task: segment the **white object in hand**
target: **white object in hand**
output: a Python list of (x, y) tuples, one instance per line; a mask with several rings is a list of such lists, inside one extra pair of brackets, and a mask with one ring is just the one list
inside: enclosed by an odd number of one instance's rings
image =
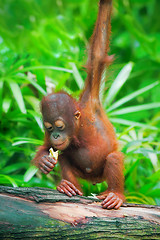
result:
[(49, 151), (50, 152), (49, 157), (52, 157), (56, 160), (58, 160), (58, 150), (56, 151), (53, 150), (53, 148), (50, 148)]

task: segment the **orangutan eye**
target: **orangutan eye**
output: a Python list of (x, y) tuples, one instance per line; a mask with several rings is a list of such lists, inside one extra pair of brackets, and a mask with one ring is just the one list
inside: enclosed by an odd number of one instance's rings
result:
[(52, 131), (53, 129), (53, 128), (52, 124), (48, 123), (49, 122), (44, 122), (44, 124), (47, 130)]
[(63, 121), (61, 120), (57, 120), (56, 122), (55, 120), (55, 125), (59, 130), (63, 130), (65, 127), (65, 125)]

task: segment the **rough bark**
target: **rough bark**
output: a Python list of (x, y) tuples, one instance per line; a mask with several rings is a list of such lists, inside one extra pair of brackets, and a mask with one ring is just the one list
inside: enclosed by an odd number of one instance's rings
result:
[(0, 186), (0, 239), (76, 239), (127, 239), (160, 239), (160, 207), (156, 206), (139, 205), (131, 204), (125, 204), (118, 210), (110, 210), (102, 209), (99, 200), (85, 197), (80, 197), (78, 196), (70, 198), (65, 195), (61, 194), (54, 190), (43, 188), (14, 188)]

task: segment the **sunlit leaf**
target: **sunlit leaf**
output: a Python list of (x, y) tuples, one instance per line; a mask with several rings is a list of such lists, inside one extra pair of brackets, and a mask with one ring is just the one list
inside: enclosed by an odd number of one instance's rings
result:
[(115, 109), (131, 100), (145, 92), (146, 92), (151, 89), (158, 85), (159, 83), (159, 81), (156, 81), (156, 82), (149, 85), (139, 90), (135, 91), (132, 93), (128, 95), (123, 98), (122, 98), (114, 103), (108, 108), (107, 107), (107, 112), (113, 111)]
[(114, 112), (110, 112), (110, 116), (121, 115), (130, 113), (142, 111), (147, 110), (153, 109), (160, 108), (160, 102), (156, 102), (158, 103), (151, 103), (140, 105), (128, 107), (113, 111)]
[(21, 137), (23, 138), (13, 138), (13, 142), (15, 142), (11, 145), (14, 146), (15, 146), (28, 143), (31, 144), (38, 145), (42, 145), (43, 143), (43, 141), (31, 138), (27, 138)]
[(26, 112), (25, 104), (24, 103), (22, 94), (19, 86), (16, 82), (12, 81), (8, 81), (8, 85), (9, 85), (15, 99), (19, 108), (21, 111), (21, 112), (25, 114)]
[(34, 96), (29, 96), (31, 95), (27, 96), (24, 96), (24, 99), (31, 105), (34, 110), (34, 111), (39, 113), (40, 111), (40, 100)]
[(32, 166), (25, 172), (24, 177), (24, 182), (26, 182), (30, 181), (33, 176), (35, 175), (38, 170), (39, 169), (35, 166)]
[(3, 99), (2, 108), (3, 108), (3, 112), (7, 113), (9, 110), (11, 105), (12, 99), (8, 97), (7, 97)]
[[(149, 139), (145, 138), (147, 139), (135, 140), (127, 143), (123, 149), (124, 151), (128, 153), (133, 151), (134, 149), (135, 152), (139, 151), (140, 147), (142, 144), (143, 143), (147, 142), (151, 139), (147, 138)], [(147, 149), (145, 148), (143, 148), (146, 153), (147, 153)], [(136, 150), (137, 149), (139, 150)]]
[(107, 98), (105, 100), (105, 106), (109, 106), (111, 103), (115, 98), (118, 93), (124, 84), (127, 80), (133, 67), (133, 62), (132, 64), (131, 62), (126, 65), (125, 65), (116, 78), (108, 91)]
[(84, 82), (75, 64), (76, 63), (70, 63), (70, 64), (72, 67), (73, 75), (77, 84), (80, 90), (81, 89), (82, 89), (84, 85)]
[(43, 123), (41, 115), (31, 110), (28, 110), (29, 113), (33, 116), (41, 130), (43, 131)]
[(144, 128), (153, 130), (157, 130), (159, 128), (150, 125), (148, 124), (141, 123), (133, 121), (127, 120), (126, 119), (114, 118), (111, 117), (109, 118), (112, 123), (116, 123), (128, 126), (135, 127)]
[[(158, 154), (154, 152), (153, 153), (149, 152), (148, 153), (149, 158), (152, 163), (154, 169), (156, 172), (159, 168)], [(151, 146), (150, 149), (154, 151), (154, 150)], [(160, 154), (160, 151), (159, 152)]]
[(14, 179), (7, 175), (0, 174), (0, 178), (4, 178), (4, 179), (8, 180), (9, 184), (10, 182), (13, 187), (18, 187), (18, 186)]
[[(129, 202), (139, 204), (143, 204), (154, 205), (156, 204), (154, 200), (148, 196), (147, 198), (145, 195), (141, 194), (138, 195), (140, 196), (136, 196), (137, 193), (132, 193), (134, 194), (130, 196), (131, 195), (126, 196), (126, 201)], [(135, 196), (133, 195), (135, 194)]]
[(141, 153), (145, 155), (147, 154), (148, 156), (149, 153), (160, 154), (160, 151), (154, 150), (155, 149), (151, 150), (153, 149), (140, 148), (136, 150), (135, 153)]
[(21, 78), (26, 80), (30, 83), (41, 93), (45, 96), (46, 94), (47, 96), (47, 93), (36, 81), (31, 79), (28, 77), (22, 76)]
[(23, 68), (19, 70), (16, 71), (19, 72), (28, 72), (28, 71), (40, 69), (53, 70), (65, 72), (72, 73), (73, 71), (69, 69), (58, 67), (52, 66), (43, 65), (39, 66), (32, 66)]

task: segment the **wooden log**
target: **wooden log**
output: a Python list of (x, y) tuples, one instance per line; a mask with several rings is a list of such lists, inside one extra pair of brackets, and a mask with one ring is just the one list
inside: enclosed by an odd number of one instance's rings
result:
[(76, 239), (127, 239), (160, 239), (160, 207), (156, 206), (129, 204), (125, 204), (118, 210), (110, 210), (102, 209), (100, 202), (98, 199), (76, 196), (71, 198), (52, 189), (40, 188), (16, 188), (0, 186), (0, 239)]

